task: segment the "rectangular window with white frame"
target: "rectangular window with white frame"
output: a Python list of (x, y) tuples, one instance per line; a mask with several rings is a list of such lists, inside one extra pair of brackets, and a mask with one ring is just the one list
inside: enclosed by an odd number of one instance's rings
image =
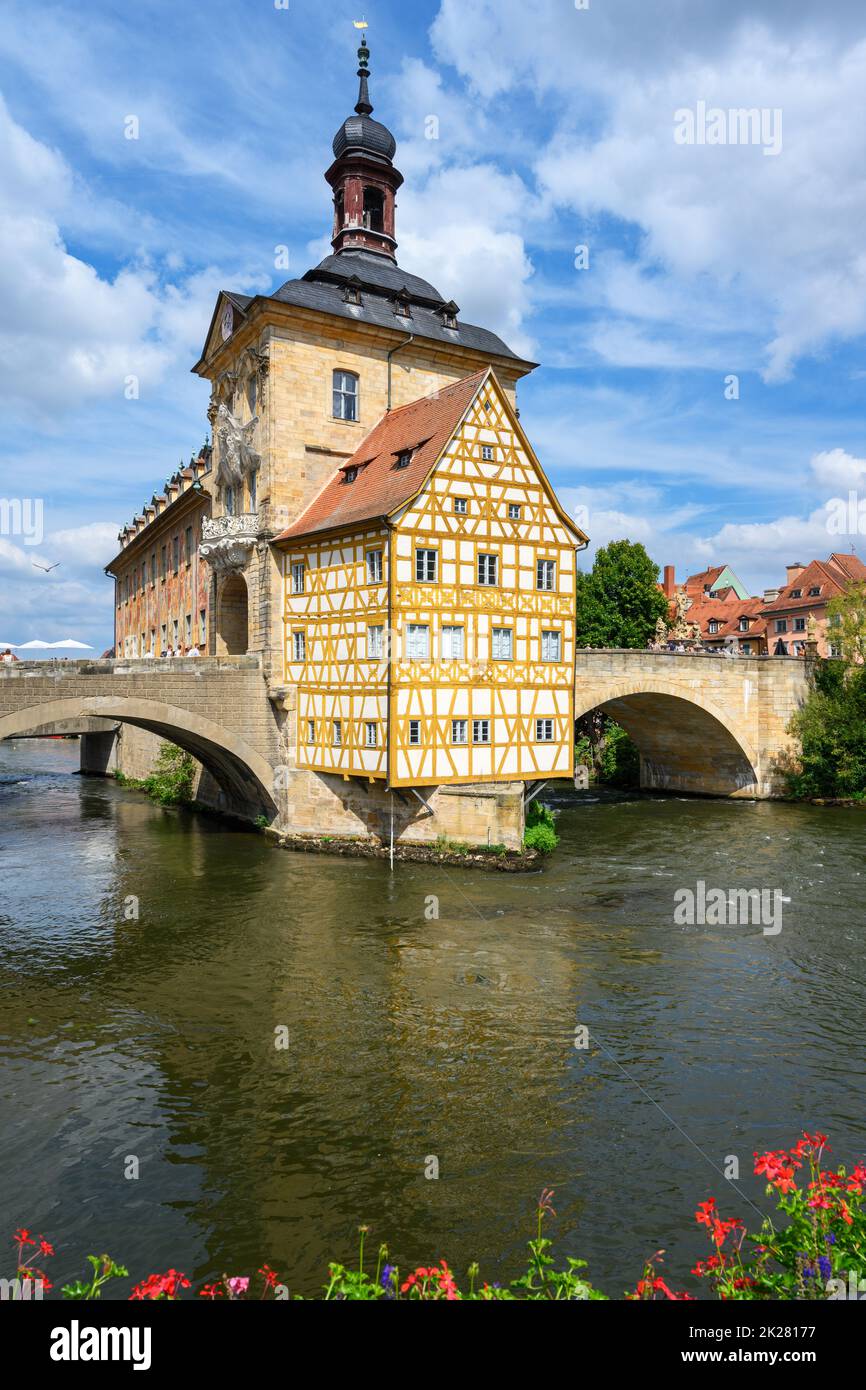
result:
[(556, 630), (543, 630), (541, 634), (541, 659), (545, 662), (560, 662), (561, 658), (562, 641), (560, 632)]
[(376, 748), (378, 745), (378, 725), (376, 721), (365, 721), (365, 746), (368, 748)]
[(465, 656), (465, 628), (460, 625), (443, 625), (441, 632), (441, 656), (443, 660), (463, 660)]
[(552, 742), (554, 738), (554, 721), (550, 718), (536, 719), (536, 741), (541, 742)]
[(367, 583), (382, 583), (383, 573), (383, 552), (379, 549), (367, 551)]
[(293, 662), (303, 662), (306, 658), (306, 653), (305, 632), (302, 630), (295, 630), (292, 635), (292, 640)]
[(485, 745), (490, 743), (490, 719), (473, 719), (473, 744), (480, 745)]
[(332, 721), (332, 744), (336, 747), (342, 746), (342, 719), (336, 719)]
[(452, 719), (451, 731), (452, 735), (451, 740), (453, 745), (466, 745), (468, 741), (468, 721), (465, 719)]
[(513, 632), (512, 628), (494, 627), (491, 633), (491, 656), (493, 660), (513, 660)]
[(305, 580), (306, 566), (304, 562), (294, 562), (291, 568), (292, 595), (303, 595), (305, 591)]
[(406, 660), (428, 660), (430, 655), (430, 629), (428, 624), (411, 624), (407, 624), (406, 636)]
[(508, 506), (508, 518), (512, 520), (517, 520), (521, 518), (521, 505), (516, 503), (510, 503)]
[(417, 719), (413, 719), (409, 721), (408, 732), (408, 741), (410, 746), (419, 746), (421, 743), (421, 721)]
[(493, 445), (482, 445), (482, 460), (487, 461), (494, 461), (495, 457), (495, 450)]
[(455, 497), (453, 500), (453, 509), (455, 514), (463, 515), (467, 514), (467, 499), (464, 497)]
[(551, 559), (537, 559), (537, 579), (536, 586), (539, 591), (553, 591), (555, 588), (555, 561)]
[(432, 583), (437, 581), (437, 550), (430, 548), (417, 548), (415, 554), (416, 561), (415, 568), (416, 581), (420, 583)]
[(371, 660), (381, 660), (384, 653), (384, 629), (382, 625), (367, 625), (367, 658)]
[(356, 374), (336, 369), (333, 373), (333, 414), (336, 419), (355, 422), (359, 420), (359, 380)]
[(316, 741), (316, 724), (314, 719), (307, 719), (307, 745), (313, 745)]
[(479, 553), (477, 559), (477, 581), (479, 586), (492, 587), (498, 585), (498, 556), (490, 553)]

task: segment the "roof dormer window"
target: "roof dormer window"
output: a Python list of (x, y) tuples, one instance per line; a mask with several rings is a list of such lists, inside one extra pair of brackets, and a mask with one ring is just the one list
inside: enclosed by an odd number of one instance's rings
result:
[(401, 469), (408, 467), (411, 461), (413, 454), (413, 450), (402, 450), (396, 456), (394, 468)]
[(821, 595), (821, 586), (812, 586), (808, 591), (808, 595), (811, 597), (815, 597)]
[(408, 318), (412, 318), (411, 307), (411, 301), (408, 293), (405, 289), (398, 292), (395, 297), (394, 304), (394, 310), (395, 314), (401, 317)]
[(796, 588), (791, 590), (790, 598), (796, 598), (802, 598), (802, 588)]
[(442, 318), (443, 326), (447, 329), (456, 331), (458, 328), (457, 316), (460, 310), (453, 300), (442, 306), (439, 312)]
[(361, 280), (356, 276), (352, 276), (345, 284), (343, 292), (343, 298), (345, 303), (355, 306), (361, 306), (362, 302), (361, 295)]
[(354, 482), (358, 475), (358, 466), (351, 465), (342, 469), (344, 477), (344, 482), (350, 484)]

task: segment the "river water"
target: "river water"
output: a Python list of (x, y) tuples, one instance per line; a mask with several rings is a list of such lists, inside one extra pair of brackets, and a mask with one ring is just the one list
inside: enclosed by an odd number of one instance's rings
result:
[[(0, 745), (0, 1233), (22, 1224), (45, 1234), (59, 1251), (49, 1270), (56, 1284), (80, 1274), (86, 1253), (108, 1250), (138, 1277), (173, 1266), (196, 1278), (249, 1271), (267, 1259), (296, 1293), (315, 1294), (331, 1259), (351, 1259), (362, 1222), (402, 1266), (444, 1257), (460, 1272), (475, 1258), (489, 1281), (518, 1274), (540, 1188), (554, 1187), (556, 1253), (588, 1259), (590, 1278), (614, 1298), (635, 1285), (644, 1259), (662, 1247), (674, 1285), (701, 1292), (688, 1270), (708, 1249), (692, 1218), (696, 1203), (716, 1194), (725, 1214), (754, 1217), (747, 1200), (768, 1211), (762, 1184), (751, 1176), (752, 1151), (792, 1143), (803, 1128), (828, 1130), (838, 1160), (865, 1158), (864, 1080), (866, 812), (794, 806), (589, 793), (560, 812), (561, 847), (542, 873), (518, 876), (334, 858), (295, 854), (186, 810), (157, 808), (138, 793), (77, 774), (76, 743), (18, 740)], [(777, 888), (784, 896), (782, 929), (673, 925), (674, 892), (701, 879), (711, 886)], [(728, 1154), (739, 1157), (740, 1195), (721, 1176)], [(590, 1029), (590, 1047), (575, 1048), (576, 1025)]]

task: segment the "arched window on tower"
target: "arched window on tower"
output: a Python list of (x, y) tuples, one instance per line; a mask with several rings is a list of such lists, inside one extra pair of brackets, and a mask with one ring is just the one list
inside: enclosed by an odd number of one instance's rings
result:
[(373, 187), (366, 187), (364, 191), (363, 204), (363, 226), (367, 229), (379, 232), (383, 231), (383, 214), (384, 200), (382, 191)]
[(337, 230), (343, 227), (344, 219), (344, 193), (342, 189), (338, 189), (334, 197), (335, 215), (335, 226)]

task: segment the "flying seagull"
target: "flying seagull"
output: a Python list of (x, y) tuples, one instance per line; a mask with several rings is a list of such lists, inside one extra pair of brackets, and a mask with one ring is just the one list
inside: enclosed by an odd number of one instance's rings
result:
[(50, 573), (53, 569), (58, 567), (61, 562), (56, 562), (53, 564), (46, 567), (39, 564), (34, 560), (32, 563), (35, 567), (46, 573)]

